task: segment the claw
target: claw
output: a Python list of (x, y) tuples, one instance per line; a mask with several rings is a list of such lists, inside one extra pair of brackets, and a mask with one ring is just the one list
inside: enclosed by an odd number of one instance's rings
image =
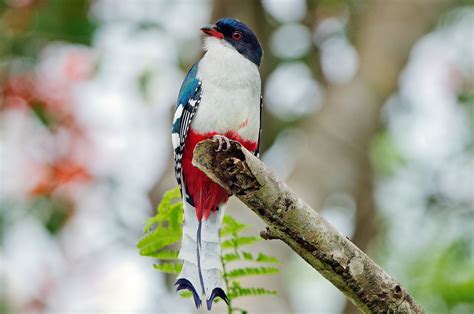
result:
[(219, 144), (218, 148), (214, 151), (218, 152), (221, 151), (222, 147), (222, 140), (221, 136), (218, 136), (217, 135), (213, 136), (214, 141), (215, 140), (218, 140)]
[[(230, 148), (230, 142), (228, 138), (222, 135), (215, 135), (214, 134), (213, 139), (218, 141), (219, 143), (219, 145), (217, 149), (216, 148), (216, 152), (223, 151), (228, 151)], [(223, 148), (223, 144), (225, 141), (225, 148)]]
[(230, 148), (230, 142), (228, 138), (224, 136), (223, 138), (226, 144), (226, 147), (222, 150), (224, 151), (228, 151)]

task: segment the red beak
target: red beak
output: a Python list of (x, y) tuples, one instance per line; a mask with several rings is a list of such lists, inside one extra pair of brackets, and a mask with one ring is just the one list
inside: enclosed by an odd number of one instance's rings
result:
[(220, 32), (217, 29), (214, 25), (207, 25), (209, 26), (202, 27), (200, 30), (204, 33), (209, 36), (215, 37), (219, 39), (225, 38), (224, 37), (224, 35)]

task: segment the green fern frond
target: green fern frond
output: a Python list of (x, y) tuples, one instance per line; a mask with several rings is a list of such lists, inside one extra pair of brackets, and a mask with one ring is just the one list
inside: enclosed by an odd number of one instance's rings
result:
[(164, 223), (165, 221), (169, 221), (171, 229), (179, 229), (180, 224), (182, 220), (180, 216), (183, 212), (180, 191), (178, 187), (168, 191), (164, 194), (163, 198), (160, 203), (157, 210), (157, 214), (146, 221), (143, 232), (146, 233), (150, 231), (154, 226), (158, 227)]
[(143, 230), (143, 234), (144, 233), (150, 232), (153, 227), (153, 226), (159, 222), (157, 216), (153, 216), (153, 217), (147, 219), (144, 226)]
[(180, 292), (179, 290), (179, 295), (184, 298), (191, 298), (193, 294), (192, 293), (191, 291), (187, 290), (181, 290)]
[(242, 251), (240, 253), (228, 253), (223, 255), (222, 257), (224, 262), (228, 263), (236, 261), (240, 261), (244, 260), (249, 261), (260, 263), (278, 263), (280, 262), (276, 257), (263, 254), (264, 253), (259, 253), (257, 257), (254, 257), (250, 252)]
[[(241, 287), (239, 281), (240, 277), (263, 275), (271, 275), (279, 272), (279, 268), (271, 267), (250, 267), (238, 268), (229, 270), (229, 263), (237, 261), (256, 263), (278, 263), (278, 258), (260, 253), (256, 256), (249, 252), (240, 250), (241, 246), (249, 246), (262, 240), (257, 236), (241, 236), (242, 231), (250, 226), (239, 222), (230, 216), (224, 215), (220, 236), (225, 239), (221, 242), (221, 260), (224, 271), (223, 276), (230, 301), (228, 308), (228, 313), (246, 313), (248, 311), (231, 306), (232, 299), (247, 296), (277, 295), (276, 291), (263, 288), (251, 287)], [(166, 192), (157, 209), (157, 214), (147, 220), (144, 227), (144, 237), (137, 243), (137, 247), (142, 255), (157, 259), (161, 262), (152, 266), (162, 273), (178, 274), (182, 271), (183, 264), (178, 259), (179, 252), (169, 247), (182, 239), (183, 207), (179, 187)], [(180, 291), (180, 296), (187, 298), (192, 297), (192, 293), (188, 291)], [(221, 300), (217, 298), (215, 302)]]
[(224, 249), (237, 249), (242, 246), (247, 245), (253, 244), (262, 240), (260, 237), (254, 236), (247, 236), (245, 237), (237, 237), (223, 241), (221, 243), (221, 248)]
[(239, 254), (235, 253), (227, 253), (229, 254), (224, 254), (222, 257), (223, 262), (225, 263), (229, 263), (234, 261), (238, 261), (241, 260), (241, 256)]
[(165, 273), (176, 274), (176, 275), (180, 273), (182, 268), (182, 264), (180, 263), (162, 263), (160, 264), (154, 264), (153, 267), (161, 272)]
[(242, 253), (244, 260), (251, 261), (255, 260), (254, 259), (251, 253), (243, 251), (242, 252)]
[[(166, 192), (158, 207), (156, 215), (148, 219), (144, 227), (144, 232), (146, 235), (137, 243), (137, 247), (140, 251), (141, 255), (159, 258), (155, 256), (160, 253), (158, 251), (181, 240), (182, 236), (182, 230), (181, 226), (183, 217), (183, 210), (179, 188), (174, 189)], [(165, 259), (171, 259), (170, 255)]]
[(280, 261), (276, 257), (268, 255), (262, 254), (264, 253), (259, 253), (256, 259), (255, 260), (256, 262), (265, 263), (280, 263)]
[(247, 267), (243, 268), (239, 268), (232, 270), (226, 274), (227, 278), (237, 278), (246, 276), (267, 275), (274, 274), (279, 272), (279, 269), (274, 267)]
[(240, 288), (236, 290), (232, 289), (230, 293), (229, 294), (229, 298), (234, 299), (241, 297), (248, 296), (272, 295), (277, 295), (277, 291), (275, 290), (270, 290), (263, 288), (255, 288), (251, 287), (253, 288)]
[(273, 290), (269, 290), (264, 288), (258, 287), (241, 287), (239, 283), (234, 283), (230, 288), (229, 294), (229, 298), (234, 299), (241, 297), (250, 296), (272, 295), (276, 295), (277, 291)]
[(174, 230), (179, 230), (181, 234), (181, 227), (183, 220), (183, 209), (182, 202), (180, 202), (175, 204), (171, 205), (171, 207), (168, 218), (169, 220), (169, 229)]
[(147, 256), (156, 252), (165, 247), (173, 244), (181, 240), (182, 235), (178, 234), (167, 234), (161, 229), (156, 229), (160, 232), (155, 232), (148, 237), (144, 238), (143, 241), (139, 242), (138, 246), (141, 255)]
[(167, 228), (161, 227), (149, 232), (141, 239), (139, 241), (137, 244), (137, 248), (141, 248), (153, 242), (158, 238), (159, 238), (164, 235), (168, 236), (171, 234), (180, 234), (178, 233), (169, 231)]
[(179, 229), (182, 222), (183, 208), (180, 195), (179, 189), (173, 189), (168, 196), (167, 194), (167, 199), (163, 201), (159, 204), (156, 217), (159, 222), (163, 223), (168, 222), (169, 224), (169, 229), (174, 230)]
[(237, 221), (229, 215), (225, 215), (223, 219), (222, 227), (220, 233), (222, 238), (223, 237), (228, 235), (232, 235), (237, 236), (238, 232), (239, 233), (250, 226), (241, 223)]
[(141, 239), (139, 240), (137, 244), (137, 248), (141, 251), (141, 250), (149, 245), (155, 241), (156, 237), (157, 236), (153, 233), (156, 231), (154, 231), (147, 234)]
[(158, 207), (158, 213), (162, 212), (162, 216), (166, 217), (165, 213), (169, 212), (170, 206), (170, 205), (174, 203), (175, 202), (180, 202), (181, 200), (181, 196), (180, 192), (179, 187), (175, 187), (175, 188), (170, 190), (166, 192), (165, 193)]
[(162, 260), (178, 260), (178, 256), (179, 252), (174, 250), (162, 250), (160, 251), (146, 254), (146, 256)]

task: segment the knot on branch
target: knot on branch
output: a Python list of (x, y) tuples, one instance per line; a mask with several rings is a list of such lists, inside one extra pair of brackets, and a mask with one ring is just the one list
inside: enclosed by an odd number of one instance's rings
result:
[(266, 227), (266, 229), (261, 231), (260, 234), (261, 237), (266, 240), (279, 239), (281, 239), (273, 230), (268, 227)]
[(254, 191), (259, 189), (260, 185), (245, 162), (234, 157), (230, 157), (222, 161), (221, 165), (224, 171), (222, 170), (223, 178), (228, 180), (229, 184), (229, 187), (234, 194), (239, 195), (243, 195), (250, 191)]
[(215, 181), (225, 188), (229, 193), (237, 195), (244, 195), (249, 192), (258, 190), (261, 186), (248, 166), (246, 162), (245, 154), (240, 143), (230, 140), (230, 145), (228, 150), (224, 151), (217, 151), (219, 144), (217, 140), (205, 140), (197, 144), (194, 151), (193, 164), (203, 171)]

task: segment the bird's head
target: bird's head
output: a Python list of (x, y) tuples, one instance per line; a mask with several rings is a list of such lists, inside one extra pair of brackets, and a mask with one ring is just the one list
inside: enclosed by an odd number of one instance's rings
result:
[(209, 25), (201, 28), (201, 31), (207, 35), (218, 39), (224, 41), (237, 50), (242, 55), (258, 66), (260, 66), (263, 53), (261, 46), (255, 34), (247, 25), (236, 19), (232, 18), (222, 18), (217, 21), (215, 25)]

